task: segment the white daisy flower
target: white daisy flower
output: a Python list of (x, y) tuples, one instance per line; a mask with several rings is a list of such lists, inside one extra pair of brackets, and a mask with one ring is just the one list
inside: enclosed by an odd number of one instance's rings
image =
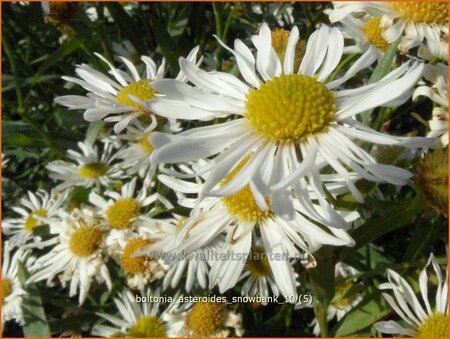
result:
[(94, 279), (100, 283), (105, 282), (110, 291), (112, 284), (105, 261), (105, 256), (103, 252), (106, 230), (107, 229), (98, 216), (90, 210), (85, 209), (81, 210), (74, 210), (69, 214), (61, 210), (61, 220), (55, 222), (51, 227), (51, 231), (57, 232), (57, 236), (47, 242), (54, 245), (47, 253), (37, 259), (33, 267), (32, 275), (27, 282), (35, 282), (47, 279), (47, 284), (51, 285), (53, 280), (57, 275), (63, 287), (70, 281), (69, 296), (79, 295), (79, 303), (82, 304), (86, 298), (91, 285)]
[[(360, 293), (360, 285), (350, 278), (359, 273), (357, 270), (352, 267), (341, 262), (338, 262), (335, 266), (335, 274), (336, 280), (335, 297), (331, 302), (327, 310), (327, 321), (329, 322), (335, 318), (338, 322), (363, 299), (362, 295)], [(314, 319), (311, 324), (313, 327), (313, 331), (314, 335), (319, 336), (320, 334), (320, 328), (317, 319)]]
[(415, 47), (425, 44), (425, 47), (428, 52), (438, 58), (447, 60), (448, 56), (448, 3), (436, 1), (418, 2), (395, 1), (385, 2), (342, 2), (335, 5), (335, 9), (330, 17), (332, 23), (339, 21), (349, 15), (359, 16), (363, 13), (367, 13), (374, 17), (378, 17), (380, 29), (384, 38), (388, 43), (392, 43), (401, 37), (401, 41), (399, 47), (404, 53)]
[[(137, 337), (146, 338), (157, 337), (161, 338), (166, 337), (176, 337), (173, 333), (174, 331), (170, 322), (163, 320), (166, 313), (174, 310), (179, 296), (174, 297), (165, 310), (161, 311), (161, 304), (165, 301), (166, 297), (160, 296), (159, 291), (152, 292), (148, 289), (139, 293), (133, 293), (129, 290), (125, 290), (119, 293), (118, 297), (114, 298), (114, 302), (119, 312), (118, 316), (104, 313), (98, 313), (98, 315), (108, 321), (113, 326), (98, 323), (92, 328), (92, 335), (103, 337)], [(139, 301), (143, 298), (153, 299), (150, 301)]]
[(163, 258), (154, 257), (144, 254), (145, 250), (151, 246), (156, 241), (152, 238), (156, 230), (155, 222), (152, 224), (148, 224), (147, 228), (143, 227), (136, 232), (128, 233), (126, 238), (122, 238), (111, 254), (116, 260), (120, 266), (125, 276), (128, 287), (132, 289), (143, 289), (147, 284), (156, 280), (162, 279), (165, 275), (169, 268), (164, 262)]
[[(172, 336), (179, 337), (185, 337), (202, 338), (209, 337), (209, 338), (241, 337), (244, 333), (242, 326), (242, 316), (228, 309), (225, 302), (201, 301), (186, 303), (175, 309), (164, 314), (163, 318), (172, 324), (174, 331)], [(200, 300), (206, 297), (198, 297)]]
[(149, 225), (148, 221), (144, 216), (143, 209), (153, 203), (158, 198), (157, 194), (148, 195), (148, 180), (144, 181), (143, 185), (137, 193), (136, 190), (136, 184), (137, 178), (133, 178), (132, 180), (121, 187), (120, 193), (113, 190), (103, 192), (104, 198), (95, 192), (91, 192), (89, 196), (89, 202), (98, 208), (98, 213), (102, 216), (110, 230), (109, 234), (106, 240), (109, 252), (114, 252), (117, 246), (122, 247), (125, 240), (129, 238), (130, 234), (141, 229), (147, 229)]
[(125, 40), (121, 43), (113, 42), (112, 44), (112, 48), (115, 55), (117, 55), (116, 59), (119, 61), (121, 60), (120, 58), (122, 57), (132, 61), (134, 63), (138, 63), (140, 60), (140, 56), (133, 45), (129, 40)]
[[(396, 272), (389, 269), (387, 272), (389, 283), (380, 284), (379, 288), (382, 292), (385, 299), (402, 320), (402, 323), (391, 320), (378, 322), (373, 326), (379, 331), (383, 333), (420, 338), (448, 338), (448, 268), (443, 281), (442, 272), (433, 254), (431, 253), (427, 264), (420, 274), (419, 279), (420, 292), (422, 297), (423, 303), (418, 300), (410, 284)], [(437, 289), (435, 293), (435, 300), (433, 308), (431, 308), (429, 290), (430, 286), (427, 271), (430, 263), (437, 277)], [(393, 297), (386, 291), (390, 291), (395, 295)]]
[(9, 241), (12, 247), (19, 247), (33, 240), (33, 245), (41, 246), (40, 237), (34, 236), (33, 232), (36, 227), (46, 224), (51, 220), (58, 215), (59, 210), (68, 203), (68, 191), (63, 192), (54, 190), (49, 193), (44, 190), (39, 190), (34, 193), (30, 191), (27, 192), (27, 196), (22, 197), (19, 202), (19, 206), (12, 207), (12, 210), (21, 215), (21, 217), (2, 220), (2, 232), (9, 236)]
[(167, 287), (176, 288), (180, 283), (184, 279), (184, 287), (187, 292), (191, 291), (195, 281), (205, 290), (208, 285), (208, 277), (211, 264), (213, 260), (214, 253), (217, 253), (224, 241), (223, 237), (218, 237), (206, 245), (191, 253), (176, 254), (172, 250), (178, 239), (184, 232), (183, 224), (188, 218), (176, 215), (171, 218), (160, 220), (152, 220), (158, 232), (151, 236), (154, 241), (148, 248), (143, 251), (147, 256), (157, 258), (164, 258), (164, 263), (168, 266), (168, 270), (164, 277), (162, 287), (164, 291)]
[[(242, 295), (247, 296), (259, 296), (263, 299), (262, 304), (265, 305), (268, 297), (272, 294), (278, 296), (280, 292), (276, 282), (277, 280), (273, 274), (267, 253), (264, 250), (264, 246), (261, 240), (254, 236), (252, 247), (239, 280), (244, 280), (241, 291)], [(296, 281), (298, 275), (292, 270), (287, 270), (294, 276), (289, 279)], [(288, 265), (293, 263), (292, 260), (288, 260)], [(286, 261), (286, 259), (281, 259), (280, 261)], [(296, 282), (296, 286), (300, 284)]]
[(155, 175), (156, 165), (151, 163), (151, 155), (154, 149), (153, 145), (150, 142), (149, 137), (151, 133), (151, 128), (144, 126), (140, 121), (135, 121), (128, 126), (126, 135), (121, 138), (126, 139), (129, 143), (118, 152), (117, 157), (118, 159), (122, 159), (123, 161), (121, 166), (126, 169), (130, 175), (137, 173), (141, 178), (146, 177), (151, 178)]
[[(384, 53), (389, 46), (389, 42), (383, 37), (383, 30), (380, 26), (381, 17), (371, 16), (366, 13), (358, 13), (358, 16), (348, 15), (340, 19), (339, 22), (342, 26), (340, 27), (343, 33), (345, 39), (355, 40), (355, 45), (344, 46), (344, 53), (357, 53), (366, 52), (372, 45), (377, 49), (378, 55)], [(335, 10), (329, 9), (324, 12), (330, 17), (330, 21), (334, 19), (335, 14)], [(340, 2), (334, 2), (333, 4), (337, 11), (339, 12), (342, 6)]]
[[(217, 256), (222, 259), (213, 262), (210, 274), (210, 287), (217, 283), (221, 293), (235, 286), (244, 267), (250, 250), (253, 236), (253, 230), (258, 229), (261, 233), (263, 246), (277, 285), (282, 294), (287, 296), (296, 295), (296, 284), (292, 267), (288, 259), (299, 257), (300, 251), (313, 252), (323, 244), (338, 246), (350, 246), (354, 244), (353, 240), (343, 228), (350, 228), (350, 223), (360, 215), (356, 212), (348, 213), (340, 213), (333, 210), (324, 210), (321, 206), (312, 204), (310, 200), (300, 201), (294, 200), (294, 218), (290, 221), (284, 220), (275, 214), (269, 202), (265, 201), (269, 206), (269, 210), (262, 210), (258, 205), (251, 192), (252, 185), (247, 185), (238, 192), (227, 197), (207, 197), (199, 203), (197, 199), (191, 199), (179, 196), (179, 204), (189, 208), (196, 207), (198, 211), (193, 216), (186, 220), (176, 242), (166, 251), (172, 251), (176, 253), (193, 252), (201, 248), (223, 233), (227, 234), (225, 242)], [(202, 189), (203, 184), (185, 181), (166, 175), (160, 175), (158, 180), (180, 194), (193, 194), (197, 196)], [(245, 164), (245, 160), (222, 181), (220, 185), (228, 184)], [(328, 212), (333, 213), (333, 225), (327, 222), (325, 216)], [(341, 191), (341, 186), (329, 187), (331, 193), (334, 190)], [(302, 178), (300, 185), (307, 185)], [(192, 172), (196, 173), (198, 169), (194, 167)], [(323, 224), (323, 228), (316, 224)]]
[(24, 324), (22, 308), (22, 298), (26, 293), (22, 287), (18, 277), (18, 261), (23, 261), (26, 255), (22, 248), (19, 247), (15, 253), (11, 256), (12, 250), (9, 241), (5, 241), (3, 245), (2, 278), (1, 276), (2, 284), (2, 300), (1, 313), (2, 325), (7, 321), (13, 319), (22, 326)]
[(120, 167), (114, 163), (117, 155), (113, 154), (113, 145), (107, 142), (102, 144), (103, 150), (99, 151), (98, 146), (88, 142), (78, 142), (81, 153), (74, 150), (67, 150), (68, 157), (71, 161), (56, 160), (48, 164), (47, 169), (51, 172), (48, 176), (54, 180), (64, 181), (56, 187), (60, 189), (71, 188), (74, 186), (93, 187), (91, 186), (107, 186), (123, 177)]
[(414, 91), (413, 100), (416, 101), (419, 96), (425, 96), (431, 99), (437, 106), (433, 109), (432, 118), (428, 123), (430, 131), (426, 137), (435, 138), (439, 138), (433, 146), (436, 147), (448, 147), (448, 65), (440, 64), (435, 65), (427, 64), (424, 71), (424, 78), (433, 84), (431, 87), (425, 86), (420, 86)]
[[(235, 55), (237, 63), (245, 82), (230, 74), (218, 72), (206, 72), (181, 58), (180, 65), (182, 71), (195, 86), (190, 86), (179, 81), (166, 79), (152, 82), (152, 86), (160, 93), (167, 95), (145, 103), (151, 110), (163, 116), (191, 120), (209, 120), (219, 117), (227, 117), (235, 119), (223, 123), (191, 129), (176, 135), (153, 132), (150, 139), (155, 149), (151, 159), (157, 163), (186, 162), (218, 155), (200, 172), (208, 174), (200, 195), (228, 196), (237, 193), (248, 185), (261, 211), (269, 211), (269, 206), (264, 197), (269, 197), (274, 213), (286, 219), (294, 219), (295, 211), (290, 194), (294, 190), (299, 200), (309, 199), (309, 195), (301, 183), (301, 179), (307, 178), (319, 197), (325, 196), (318, 171), (329, 164), (345, 182), (357, 201), (363, 203), (363, 196), (353, 182), (347, 168), (369, 181), (404, 185), (411, 176), (409, 171), (379, 163), (352, 140), (357, 139), (377, 144), (395, 144), (411, 147), (427, 145), (431, 140), (424, 138), (402, 138), (376, 132), (354, 119), (357, 114), (378, 106), (397, 106), (409, 98), (411, 88), (421, 76), (423, 65), (418, 63), (406, 63), (377, 82), (356, 89), (336, 90), (340, 85), (373, 62), (372, 52), (365, 52), (342, 77), (331, 81), (327, 80), (341, 59), (343, 48), (343, 36), (337, 28), (322, 27), (310, 36), (305, 54), (298, 69), (294, 69), (295, 49), (299, 35), (298, 30), (295, 26), (290, 33), (283, 61), (279, 59), (272, 45), (271, 30), (263, 23), (259, 35), (253, 36), (252, 40), (257, 50), (256, 60), (249, 49), (237, 38), (234, 50), (224, 46)], [(250, 154), (254, 155), (228, 184), (215, 190), (218, 183)]]
[[(85, 64), (77, 65), (76, 72), (79, 78), (62, 76), (64, 80), (77, 84), (81, 86), (88, 91), (87, 96), (71, 95), (63, 96), (55, 98), (55, 102), (71, 109), (85, 109), (84, 118), (88, 121), (94, 121), (103, 120), (107, 122), (114, 122), (114, 132), (119, 133), (125, 129), (132, 120), (139, 117), (144, 117), (149, 118), (151, 129), (155, 128), (157, 124), (156, 117), (143, 105), (143, 101), (149, 100), (153, 98), (156, 92), (149, 84), (156, 79), (163, 79), (165, 72), (165, 62), (164, 58), (161, 64), (157, 69), (155, 62), (150, 57), (142, 56), (141, 59), (145, 65), (145, 73), (141, 76), (135, 66), (127, 58), (120, 57), (129, 72), (125, 72), (115, 67), (104, 57), (97, 53), (95, 54), (110, 67), (109, 73), (114, 77), (111, 78)], [(193, 49), (187, 58), (189, 62), (196, 62), (196, 56), (198, 51), (198, 47)], [(176, 79), (183, 80), (181, 72)]]

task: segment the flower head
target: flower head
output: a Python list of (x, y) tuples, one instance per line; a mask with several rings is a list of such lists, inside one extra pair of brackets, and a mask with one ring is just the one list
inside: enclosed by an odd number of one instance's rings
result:
[(57, 236), (48, 241), (53, 247), (45, 254), (38, 258), (33, 266), (32, 276), (28, 280), (28, 282), (34, 282), (44, 280), (50, 285), (53, 279), (58, 276), (64, 288), (69, 281), (70, 283), (69, 296), (79, 295), (79, 301), (81, 305), (86, 298), (91, 285), (94, 279), (100, 282), (105, 282), (108, 288), (111, 289), (112, 284), (105, 261), (104, 246), (107, 229), (99, 217), (91, 210), (86, 209), (80, 210), (75, 209), (70, 213), (61, 210), (60, 215), (62, 217), (51, 226), (51, 230)]
[[(374, 62), (373, 49), (369, 49), (341, 78), (331, 80), (330, 76), (340, 61), (343, 51), (343, 37), (339, 29), (323, 26), (310, 36), (305, 54), (298, 68), (295, 68), (295, 47), (299, 39), (298, 29), (294, 26), (289, 35), (284, 60), (280, 60), (272, 44), (272, 34), (267, 25), (263, 24), (258, 35), (251, 37), (256, 49), (256, 58), (247, 46), (237, 39), (233, 49), (221, 44), (234, 55), (244, 81), (226, 73), (204, 71), (181, 58), (180, 66), (186, 77), (194, 86), (190, 86), (179, 81), (166, 79), (153, 82), (152, 87), (165, 96), (156, 98), (145, 105), (162, 116), (190, 120), (209, 120), (219, 117), (229, 118), (226, 122), (192, 129), (175, 135), (154, 132), (150, 138), (155, 150), (151, 158), (158, 163), (185, 162), (214, 157), (207, 168), (201, 169), (207, 176), (200, 195), (230, 196), (249, 188), (260, 211), (269, 211), (269, 204), (275, 214), (292, 220), (294, 216), (293, 200), (288, 197), (294, 193), (299, 200), (309, 199), (306, 186), (301, 184), (304, 178), (320, 197), (325, 196), (319, 171), (327, 165), (343, 179), (357, 201), (362, 202), (364, 198), (351, 179), (354, 171), (365, 180), (404, 185), (412, 174), (397, 167), (379, 164), (362, 148), (355, 143), (354, 139), (380, 144), (396, 144), (412, 147), (427, 145), (430, 141), (423, 138), (402, 138), (376, 132), (354, 119), (357, 114), (372, 108), (406, 101), (424, 66), (417, 63), (407, 63), (396, 69), (379, 81), (359, 88), (340, 90), (340, 85)], [(232, 173), (234, 177), (225, 184), (219, 184)], [(323, 198), (321, 205), (327, 204)]]
[(2, 220), (2, 232), (9, 236), (9, 242), (12, 247), (21, 246), (32, 240), (34, 245), (40, 245), (40, 238), (34, 236), (34, 232), (38, 226), (46, 224), (57, 215), (60, 209), (67, 205), (68, 191), (60, 192), (53, 190), (49, 193), (43, 190), (39, 190), (35, 193), (28, 191), (26, 196), (21, 198), (18, 206), (12, 208), (15, 212), (21, 215), (19, 218), (13, 218)]
[(7, 321), (13, 319), (18, 323), (22, 325), (24, 324), (22, 308), (22, 301), (23, 297), (26, 293), (19, 280), (18, 273), (18, 261), (23, 261), (27, 254), (22, 248), (18, 248), (11, 257), (12, 249), (8, 240), (3, 243), (3, 251), (2, 274), (1, 280), (2, 284), (2, 307), (1, 311), (2, 325)]
[(447, 60), (448, 56), (448, 3), (439, 1), (416, 2), (406, 1), (372, 2), (368, 1), (353, 2), (341, 2), (335, 4), (335, 8), (330, 15), (330, 21), (333, 23), (338, 21), (345, 20), (349, 16), (360, 17), (366, 15), (379, 18), (378, 23), (379, 31), (383, 39), (389, 44), (401, 38), (399, 47), (405, 54), (411, 49), (420, 46), (419, 54), (430, 55), (442, 59)]
[[(423, 303), (418, 300), (410, 284), (396, 272), (389, 270), (387, 272), (389, 282), (380, 285), (379, 288), (383, 293), (384, 297), (392, 308), (403, 321), (404, 326), (397, 322), (392, 320), (379, 322), (374, 325), (377, 330), (383, 333), (399, 335), (420, 338), (448, 338), (448, 269), (443, 281), (442, 272), (433, 254), (431, 253), (427, 264), (420, 274), (419, 281), (420, 291)], [(427, 269), (431, 265), (437, 277), (437, 288), (433, 308), (429, 296), (429, 281)], [(394, 298), (387, 292), (392, 291)]]
[[(149, 56), (142, 56), (141, 60), (145, 65), (145, 70), (141, 76), (134, 64), (124, 57), (120, 57), (128, 72), (121, 71), (100, 54), (96, 53), (99, 58), (109, 66), (111, 78), (85, 64), (77, 65), (76, 72), (79, 78), (63, 76), (65, 80), (79, 85), (88, 91), (87, 96), (71, 95), (63, 96), (55, 98), (55, 102), (71, 109), (85, 109), (84, 118), (88, 121), (104, 120), (108, 122), (114, 122), (114, 132), (119, 133), (126, 128), (131, 121), (137, 118), (144, 118), (151, 122), (152, 129), (156, 127), (157, 122), (153, 112), (146, 107), (143, 102), (154, 98), (157, 92), (150, 85), (153, 80), (163, 78), (165, 71), (165, 60), (163, 59), (161, 64), (158, 68), (155, 62)], [(187, 60), (196, 62), (197, 47), (188, 55)], [(181, 73), (178, 78), (182, 79)]]
[(50, 172), (51, 179), (64, 181), (56, 187), (61, 189), (66, 188), (71, 188), (75, 186), (82, 186), (86, 187), (99, 186), (107, 186), (123, 177), (123, 174), (119, 166), (114, 162), (117, 154), (113, 154), (113, 145), (108, 142), (104, 143), (101, 153), (97, 146), (87, 141), (77, 143), (82, 153), (72, 150), (68, 150), (68, 157), (71, 161), (56, 160), (48, 164), (47, 168)]

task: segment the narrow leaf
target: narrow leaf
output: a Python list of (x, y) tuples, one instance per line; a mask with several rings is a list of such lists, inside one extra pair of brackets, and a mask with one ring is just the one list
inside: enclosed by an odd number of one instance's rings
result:
[(332, 332), (334, 337), (345, 337), (358, 335), (362, 331), (370, 327), (375, 323), (391, 312), (383, 298), (380, 298), (380, 293), (375, 293), (377, 294), (370, 295), (365, 298), (354, 308), (348, 313), (342, 319), (335, 327)]
[(23, 327), (24, 337), (50, 337), (50, 330), (47, 321), (46, 315), (42, 305), (42, 301), (39, 290), (36, 284), (25, 284), (30, 275), (25, 266), (19, 261), (18, 264), (18, 275), (21, 283), (27, 293), (23, 298), (22, 308), (25, 325)]
[(361, 226), (354, 230), (351, 235), (357, 244), (352, 248), (346, 248), (341, 251), (341, 258), (343, 259), (361, 247), (373, 241), (386, 234), (409, 224), (413, 223), (421, 209), (420, 198), (417, 196), (406, 199), (399, 203), (394, 205), (384, 211), (383, 215), (381, 215), (369, 220)]
[[(392, 67), (393, 62), (397, 54), (397, 48), (400, 42), (400, 38), (398, 40), (391, 44), (389, 48), (386, 51), (384, 55), (378, 63), (368, 82), (369, 84), (374, 83), (380, 80), (390, 72)], [(368, 125), (373, 110), (367, 110), (369, 111), (363, 112), (359, 115), (361, 120), (364, 124)]]
[(162, 55), (164, 56), (168, 63), (174, 76), (178, 73), (179, 69), (178, 59), (183, 53), (181, 49), (172, 37), (168, 34), (167, 29), (162, 23), (160, 19), (156, 15), (152, 14), (151, 20), (150, 22), (153, 33), (154, 36)]
[(144, 40), (142, 39), (142, 35), (129, 15), (119, 3), (109, 2), (105, 2), (105, 5), (108, 9), (115, 22), (118, 26), (123, 34), (124, 40), (128, 40), (132, 43), (136, 50), (139, 54), (144, 55), (146, 51), (145, 46)]

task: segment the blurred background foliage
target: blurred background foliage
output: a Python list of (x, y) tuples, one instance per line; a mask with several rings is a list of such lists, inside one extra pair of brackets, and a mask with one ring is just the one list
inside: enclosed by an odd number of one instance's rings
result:
[[(93, 53), (98, 52), (117, 64), (117, 50), (114, 46), (128, 41), (131, 47), (127, 57), (138, 63), (140, 55), (148, 55), (158, 61), (166, 57), (169, 75), (174, 76), (178, 73), (178, 57), (187, 55), (194, 46), (199, 45), (206, 68), (237, 72), (233, 59), (213, 38), (214, 33), (230, 45), (236, 37), (247, 42), (264, 20), (272, 28), (289, 28), (297, 24), (303, 38), (308, 37), (319, 22), (328, 23), (328, 18), (322, 11), (331, 5), (326, 2), (295, 3), (221, 2), (214, 3), (168, 2), (155, 3), (103, 2), (63, 3), (45, 10), (41, 3), (32, 2), (28, 4), (2, 2), (2, 152), (9, 161), (3, 169), (2, 202), (4, 217), (11, 215), (11, 208), (26, 191), (52, 188), (45, 165), (52, 160), (64, 158), (67, 149), (75, 149), (77, 142), (84, 139), (88, 126), (80, 111), (70, 111), (53, 103), (54, 96), (85, 93), (77, 86), (70, 87), (61, 79), (62, 75), (73, 76), (75, 64), (88, 63), (100, 71), (106, 72), (108, 68)], [(365, 206), (359, 206), (348, 196), (337, 202), (343, 208), (358, 208), (369, 219), (353, 235), (358, 245), (354, 248), (337, 249), (334, 256), (362, 271), (359, 278), (364, 284), (366, 299), (338, 324), (332, 324), (330, 335), (345, 335), (368, 336), (372, 334), (371, 325), (390, 311), (381, 300), (375, 286), (385, 281), (384, 270), (389, 267), (416, 279), (431, 250), (441, 256), (446, 254), (447, 218), (423, 210), (423, 205), (412, 187), (407, 186), (398, 191), (394, 187), (388, 185), (380, 188), (385, 194), (385, 202), (369, 195)], [(88, 335), (96, 312), (113, 312), (111, 298), (119, 285), (109, 292), (92, 290), (92, 295), (100, 296), (99, 300), (90, 299), (82, 309), (59, 288), (47, 288), (40, 291), (52, 335)], [(294, 310), (292, 306), (272, 304), (266, 307), (251, 304), (235, 305), (242, 314), (247, 336), (312, 336), (312, 328), (308, 326), (314, 317), (312, 309)], [(389, 118), (378, 119), (379, 127), (398, 135), (413, 130), (422, 135), (425, 129), (410, 114), (415, 111), (428, 121), (431, 111), (431, 102), (424, 100), (416, 104), (409, 103), (397, 109), (396, 114), (385, 112)], [(10, 321), (3, 332), (3, 336), (23, 336), (20, 326)], [(311, 293), (308, 276), (305, 269), (298, 272), (302, 293)], [(397, 161), (396, 150), (387, 148), (380, 156), (390, 163)], [(325, 282), (323, 289), (334, 289), (334, 282)], [(229, 291), (230, 296), (240, 294), (239, 291)], [(63, 309), (64, 319), (60, 320)]]

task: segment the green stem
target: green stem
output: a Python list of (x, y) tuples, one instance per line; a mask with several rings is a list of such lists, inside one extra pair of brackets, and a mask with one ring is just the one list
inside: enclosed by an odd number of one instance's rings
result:
[(319, 303), (314, 309), (315, 315), (319, 325), (321, 337), (329, 337), (328, 323), (327, 318), (327, 308), (323, 306), (323, 305)]
[(357, 55), (358, 54), (350, 54), (338, 65), (332, 74), (328, 77), (327, 82), (334, 80), (334, 79), (338, 73), (354, 59)]
[(300, 2), (299, 3), (302, 9), (303, 13), (304, 13), (307, 20), (307, 24), (308, 34), (306, 35), (309, 35), (309, 31), (314, 27), (314, 22), (311, 15), (309, 8), (309, 6), (306, 6), (304, 3)]
[(229, 28), (234, 17), (233, 12), (234, 14), (234, 11), (235, 5), (232, 5), (230, 9), (230, 10), (229, 14), (225, 23), (225, 28), (224, 26), (223, 34), (221, 37), (222, 40), (225, 40), (227, 36)]
[[(222, 39), (222, 17), (217, 4), (214, 2), (212, 3), (214, 16), (215, 17), (216, 35), (220, 38)], [(222, 49), (220, 46), (219, 49), (217, 56), (218, 69), (221, 70), (222, 68)]]

